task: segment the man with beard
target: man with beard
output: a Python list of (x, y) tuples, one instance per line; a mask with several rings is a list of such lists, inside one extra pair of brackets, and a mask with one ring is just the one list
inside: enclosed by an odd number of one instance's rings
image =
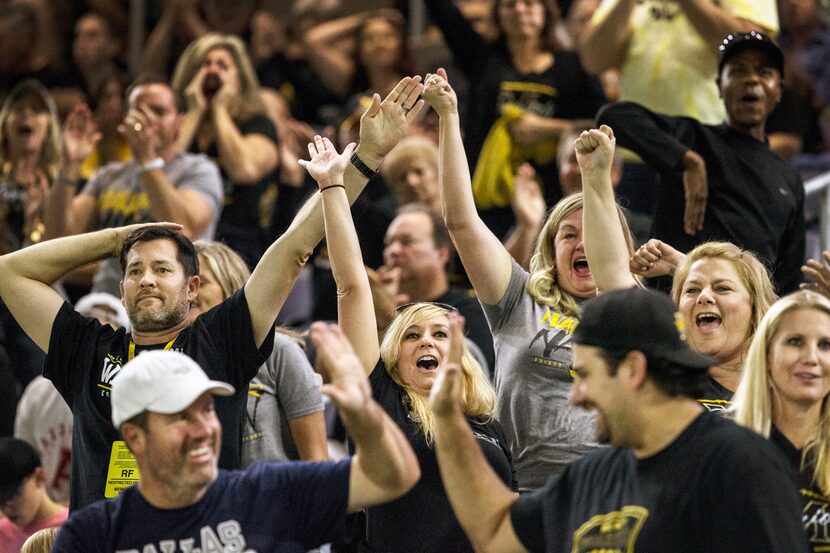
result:
[[(801, 511), (795, 478), (783, 457), (764, 438), (704, 409), (697, 401), (712, 359), (692, 351), (685, 342), (681, 320), (668, 296), (644, 288), (609, 292), (584, 303), (579, 325), (574, 334), (572, 404), (598, 411), (597, 440), (612, 444), (571, 463), (562, 474), (553, 477), (540, 489), (517, 498), (496, 476), (479, 450), (460, 408), (460, 370), (451, 357), (433, 386), (431, 402), (436, 419), (436, 447), (441, 474), (454, 511), (477, 551), (501, 553), (619, 551), (693, 553), (781, 551), (805, 553), (809, 550), (800, 520)], [(458, 331), (452, 328), (453, 341)]]
[[(238, 469), (247, 386), (272, 349), (274, 322), (303, 265), (325, 233), (319, 195), (314, 195), (298, 214), (291, 226), (267, 251), (242, 290), (188, 326), (190, 306), (200, 286), (198, 257), (192, 245), (180, 232), (182, 226), (171, 223), (130, 226), (50, 240), (0, 258), (0, 294), (23, 329), (47, 355), (44, 375), (54, 382), (74, 414), (73, 449), (70, 509), (75, 509), (103, 497), (112, 497), (137, 480), (136, 463), (110, 423), (110, 389), (125, 363), (143, 349), (176, 349), (194, 358), (211, 378), (231, 383), (238, 392), (217, 402), (217, 413), (227, 432), (219, 462), (223, 468)], [(382, 103), (377, 95), (361, 119), (360, 142), (344, 177), (344, 186), (353, 202), (385, 155), (393, 148), (422, 108), (420, 77), (402, 79)], [(49, 285), (73, 269), (112, 256), (118, 256), (124, 273), (120, 291), (132, 325), (130, 333), (122, 328), (115, 330), (76, 313)]]
[(322, 367), (332, 379), (327, 391), (335, 403), (355, 445), (355, 456), (336, 462), (302, 463), (257, 462), (244, 472), (217, 471), (217, 459), (222, 430), (214, 408), (214, 396), (230, 396), (235, 390), (226, 383), (209, 379), (196, 362), (182, 354), (168, 351), (145, 352), (127, 364), (112, 390), (112, 421), (134, 454), (141, 474), (138, 485), (125, 490), (117, 499), (98, 502), (74, 514), (69, 525), (60, 533), (52, 551), (64, 553), (128, 551), (258, 551), (303, 552), (324, 543), (346, 539), (350, 525), (346, 514), (399, 497), (415, 485), (420, 473), (416, 457), (402, 432), (373, 399), (363, 368), (343, 333), (337, 327), (319, 323), (311, 331)]

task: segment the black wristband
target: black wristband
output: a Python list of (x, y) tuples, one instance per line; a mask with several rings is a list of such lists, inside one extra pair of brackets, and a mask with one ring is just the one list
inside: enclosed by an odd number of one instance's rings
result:
[(376, 175), (377, 171), (370, 168), (358, 157), (357, 153), (353, 153), (350, 159), (351, 164), (362, 174), (366, 177), (370, 179)]
[(346, 188), (344, 184), (333, 184), (319, 188), (320, 192), (333, 188), (341, 188), (345, 189)]

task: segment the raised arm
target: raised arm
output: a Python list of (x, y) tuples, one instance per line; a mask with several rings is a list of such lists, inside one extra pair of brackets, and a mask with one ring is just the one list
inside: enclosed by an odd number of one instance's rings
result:
[(88, 194), (76, 195), (76, 190), (81, 178), (81, 164), (93, 151), (101, 136), (97, 129), (88, 106), (81, 104), (75, 107), (66, 118), (61, 135), (61, 148), (58, 173), (46, 202), (45, 211), (45, 238), (50, 239), (92, 230), (95, 226), (95, 198)]
[[(581, 61), (586, 70), (597, 75), (609, 69), (621, 67), (627, 55), (628, 48), (632, 33), (630, 21), (637, 0), (604, 0), (598, 11), (586, 26), (581, 38), (581, 42), (579, 51)], [(606, 3), (613, 4), (610, 8), (604, 10)]]
[(355, 349), (366, 372), (370, 373), (379, 359), (379, 349), (376, 320), (368, 276), (363, 265), (360, 247), (343, 181), (343, 173), (349, 164), (349, 159), (355, 147), (354, 143), (347, 145), (342, 154), (338, 155), (331, 141), (318, 135), (308, 147), (312, 161), (301, 161), (318, 184), (322, 201), (326, 237), (333, 276), (337, 286), (338, 306), (338, 324)]
[(463, 146), (456, 95), (448, 82), (446, 72), (440, 68), (437, 74), (428, 76), (423, 96), (439, 114), (439, 174), (443, 215), (456, 248), (479, 299), (488, 304), (495, 304), (503, 297), (509, 283), (512, 267), (511, 256), (499, 240), (482, 221), (477, 212), (472, 193), (470, 173)]
[(712, 0), (676, 0), (697, 33), (702, 37), (712, 50), (716, 49), (727, 35), (734, 33), (740, 33), (752, 31), (768, 32), (768, 29), (764, 29), (754, 22), (735, 15), (727, 8)]
[(335, 325), (316, 323), (312, 326), (312, 340), (317, 350), (320, 367), (329, 375), (331, 383), (323, 386), (322, 391), (336, 403), (347, 432), (354, 442), (356, 451), (352, 461), (349, 483), (348, 512), (355, 512), (364, 508), (396, 499), (413, 487), (420, 477), (420, 470), (416, 457), (403, 433), (384, 411), (382, 407), (373, 400), (370, 386), (360, 361), (342, 330)]
[[(45, 241), (0, 257), (0, 295), (17, 321), (26, 333), (47, 354), (53, 322), (64, 300), (50, 285), (67, 273), (88, 263), (118, 255), (124, 240), (130, 232), (144, 225), (123, 227)], [(180, 230), (180, 225), (160, 223), (169, 228)]]
[(455, 313), (450, 315), (450, 351), (446, 361), (438, 370), (438, 375), (432, 388), (430, 400), (436, 424), (436, 453), (443, 484), (456, 517), (476, 550), (480, 552), (508, 553), (525, 551), (513, 528), (509, 511), (517, 497), (498, 477), (484, 456), (463, 413), (461, 398), (462, 380), (461, 361), (464, 339), (462, 318)]
[[(320, 194), (317, 193), (301, 208), (289, 227), (277, 241), (268, 248), (245, 286), (245, 290), (254, 330), (256, 343), (260, 345), (269, 332), (302, 267), (324, 235), (324, 224)], [(376, 171), (384, 158), (398, 142), (412, 121), (420, 113), (424, 102), (418, 99), (423, 87), (418, 76), (403, 78), (381, 103), (379, 95), (374, 96), (371, 104), (361, 118), (360, 129), (360, 143), (354, 151), (368, 172)], [(343, 174), (343, 181), (349, 201), (353, 203), (368, 181), (367, 176), (350, 163)], [(405, 112), (402, 106), (412, 109)]]
[(316, 25), (304, 33), (302, 41), (309, 63), (326, 87), (339, 96), (344, 96), (348, 93), (351, 82), (356, 70), (354, 59), (342, 46), (343, 41), (353, 36), (356, 31), (363, 23), (370, 12), (362, 12)]
[(620, 220), (611, 182), (611, 169), (613, 162), (615, 143), (613, 132), (609, 126), (603, 126), (598, 130), (584, 131), (575, 142), (575, 149), (582, 176), (584, 200), (583, 217), (583, 233), (585, 250), (591, 270), (600, 291), (607, 291), (635, 286), (637, 282), (629, 271), (629, 254)]

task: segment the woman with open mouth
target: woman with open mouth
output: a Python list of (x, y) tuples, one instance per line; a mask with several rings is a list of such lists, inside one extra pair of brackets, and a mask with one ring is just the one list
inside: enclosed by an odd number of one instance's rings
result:
[(40, 241), (43, 237), (45, 228), (43, 220), (45, 204), (51, 184), (55, 178), (57, 171), (60, 129), (56, 107), (47, 90), (37, 81), (30, 79), (18, 84), (7, 97), (0, 112), (0, 255)]
[(638, 276), (674, 275), (671, 296), (678, 306), (685, 335), (692, 349), (714, 357), (718, 363), (710, 369), (706, 388), (700, 402), (710, 410), (719, 411), (727, 408), (737, 387), (750, 342), (763, 317), (776, 298), (769, 274), (763, 264), (751, 253), (727, 242), (705, 242), (684, 255), (664, 243), (654, 240), (641, 247), (633, 258), (626, 250), (624, 237), (618, 226), (609, 223), (616, 206), (610, 178), (610, 159), (615, 147), (613, 133), (609, 127), (605, 126), (598, 130), (585, 131), (577, 141), (577, 156), (582, 172), (585, 201), (584, 221), (585, 229), (585, 246), (599, 289), (609, 290), (639, 286)]
[(830, 534), (830, 399), (830, 301), (819, 293), (803, 290), (782, 298), (772, 306), (761, 322), (750, 345), (742, 377), (734, 398), (733, 408), (736, 421), (767, 437), (778, 446), (798, 474), (798, 487), (804, 501), (802, 518), (809, 542), (815, 552), (827, 550)]
[[(573, 380), (571, 369), (571, 337), (579, 322), (580, 302), (596, 295), (597, 287), (583, 244), (582, 194), (564, 197), (551, 211), (539, 234), (528, 273), (516, 262), (479, 216), (471, 189), (470, 173), (462, 140), (456, 96), (442, 68), (438, 73), (427, 77), (424, 97), (440, 115), (439, 170), (444, 217), (465, 269), (486, 315), (494, 339), (495, 357), (494, 377), (498, 398), (497, 418), (504, 428), (512, 449), (520, 491), (529, 491), (542, 486), (552, 474), (560, 473), (572, 461), (597, 447), (595, 414), (569, 404), (568, 396)], [(627, 231), (628, 227), (622, 214), (609, 215)]]
[[(421, 468), (422, 478), (411, 491), (396, 501), (367, 509), (366, 535), (359, 549), (364, 552), (473, 552), (472, 547), (454, 515), (442, 483), (433, 446), (434, 426), (429, 396), (439, 365), (449, 352), (450, 317), (458, 317), (451, 306), (431, 303), (417, 303), (400, 307), (379, 345), (373, 299), (343, 183), (343, 175), (355, 147), (353, 142), (339, 156), (330, 141), (317, 136), (309, 148), (311, 162), (301, 162), (318, 183), (322, 200), (327, 242), (332, 268), (338, 291), (338, 322), (363, 363), (374, 398), (401, 428), (413, 447)], [(462, 359), (464, 411), (486, 457), (505, 483), (514, 487), (511, 457), (500, 426), (494, 419), (495, 393), (483, 370), (465, 345)]]

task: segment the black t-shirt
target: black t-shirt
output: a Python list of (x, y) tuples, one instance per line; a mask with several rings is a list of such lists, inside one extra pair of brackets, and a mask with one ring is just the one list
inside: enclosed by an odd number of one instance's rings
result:
[[(64, 303), (54, 321), (43, 375), (52, 381), (73, 412), (73, 445), (70, 509), (74, 510), (104, 498), (113, 443), (121, 439), (111, 420), (110, 390), (113, 382), (128, 360), (131, 337), (123, 327), (115, 330), (91, 318), (80, 315), (68, 303)], [(237, 391), (232, 397), (216, 397), (216, 411), (223, 428), (223, 439), (219, 462), (220, 468), (239, 469), (241, 457), (241, 444), (248, 384), (273, 349), (273, 332), (266, 333), (266, 340), (259, 349), (255, 346), (250, 315), (243, 289), (224, 302), (197, 318), (194, 323), (179, 334), (169, 349), (187, 354), (201, 366), (210, 378), (230, 383)], [(136, 354), (145, 349), (163, 349), (166, 343), (145, 347), (135, 346)]]
[[(660, 184), (657, 189), (652, 235), (685, 252), (708, 240), (728, 240), (757, 254), (771, 272), (779, 295), (796, 290), (801, 280), (800, 268), (805, 257), (804, 189), (800, 178), (788, 163), (769, 150), (767, 144), (725, 125), (704, 125), (693, 118), (664, 116), (632, 102), (621, 102), (604, 107), (597, 116), (597, 124), (607, 124), (613, 128), (618, 144), (635, 152), (650, 166), (659, 173)], [(685, 200), (682, 178), (682, 158), (690, 148), (705, 160), (708, 182), (708, 196), (703, 229), (693, 236), (686, 234), (683, 228)]]
[(633, 551), (639, 553), (750, 553), (769, 552), (806, 553), (808, 548), (799, 516), (800, 504), (793, 471), (781, 454), (759, 435), (724, 418), (704, 411), (670, 445), (651, 457), (638, 460), (630, 449), (604, 448), (574, 462), (561, 475), (551, 478), (541, 490), (520, 497), (510, 510), (515, 533), (530, 552), (560, 552)]
[[(241, 185), (234, 182), (227, 173), (219, 153), (218, 146), (214, 141), (203, 153), (212, 158), (219, 167), (225, 190), (225, 201), (216, 232), (216, 238), (226, 243), (241, 255), (251, 269), (255, 266), (269, 245), (265, 237), (270, 215), (260, 209), (271, 206), (260, 206), (261, 198), (269, 186), (276, 186), (277, 180), (276, 172), (269, 173), (255, 185)], [(264, 115), (257, 115), (237, 124), (241, 135), (258, 134), (263, 136), (277, 144), (278, 140), (275, 127), (269, 118)], [(191, 152), (200, 153), (195, 139), (191, 147)]]
[(824, 492), (814, 483), (813, 478), (815, 470), (815, 460), (810, 456), (802, 466), (803, 451), (796, 448), (776, 427), (772, 425), (770, 439), (780, 450), (789, 461), (791, 465), (798, 474), (799, 491), (803, 501), (803, 507), (801, 511), (803, 526), (813, 553), (817, 553), (830, 551), (830, 495)]
[(732, 391), (723, 386), (712, 377), (708, 377), (706, 381), (703, 396), (697, 400), (709, 411), (722, 413), (728, 409), (731, 404), (731, 400), (734, 394)]
[[(361, 545), (362, 551), (383, 552), (453, 553), (457, 552), (472, 553), (473, 549), (453, 513), (441, 479), (434, 449), (428, 446), (418, 424), (411, 417), (409, 409), (405, 405), (405, 392), (389, 375), (383, 364), (380, 360), (369, 377), (374, 398), (402, 430), (413, 448), (421, 469), (421, 478), (412, 490), (397, 500), (367, 509), (367, 542)], [(509, 448), (501, 427), (496, 421), (483, 424), (469, 420), (476, 439), (490, 464), (505, 484), (517, 489)]]

